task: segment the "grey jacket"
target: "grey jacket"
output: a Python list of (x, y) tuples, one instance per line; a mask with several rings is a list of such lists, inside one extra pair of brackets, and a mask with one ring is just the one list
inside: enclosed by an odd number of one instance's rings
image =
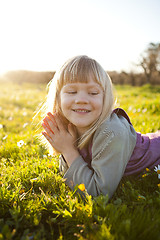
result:
[(122, 116), (118, 116), (117, 114), (113, 113), (110, 118), (106, 119), (96, 131), (93, 136), (92, 149), (92, 155), (91, 168), (89, 168), (88, 164), (83, 160), (82, 156), (77, 157), (68, 169), (68, 166), (62, 157), (60, 157), (60, 170), (65, 173), (64, 178), (66, 179), (66, 183), (73, 191), (75, 185), (79, 184), (84, 183), (88, 193), (93, 196), (97, 196), (101, 194), (105, 195), (108, 194), (109, 198), (111, 198), (117, 187), (124, 173), (127, 164), (131, 156), (133, 151), (136, 144), (136, 132), (131, 124)]

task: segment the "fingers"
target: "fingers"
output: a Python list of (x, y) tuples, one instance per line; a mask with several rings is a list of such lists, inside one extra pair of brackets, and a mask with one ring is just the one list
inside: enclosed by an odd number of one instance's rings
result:
[(42, 126), (45, 128), (47, 125), (48, 129), (49, 129), (53, 132), (51, 133), (54, 133), (58, 131), (57, 123), (55, 122), (54, 117), (51, 113), (48, 113), (47, 115), (43, 120)]
[(65, 127), (64, 126), (63, 122), (58, 114), (56, 112), (53, 116), (50, 112), (47, 114), (57, 128), (61, 131), (66, 131)]
[[(49, 136), (51, 139), (53, 139), (54, 135), (53, 131), (45, 123), (42, 123), (42, 125), (45, 131), (45, 132), (47, 134), (47, 136)], [(44, 132), (43, 133), (44, 133)], [(44, 135), (44, 134), (43, 135)]]
[(57, 113), (53, 114), (50, 112), (48, 112), (47, 115), (48, 119), (52, 121), (52, 122), (57, 128), (57, 124), (55, 120), (56, 114)]
[(63, 131), (67, 131), (62, 121), (59, 116), (56, 116), (55, 120), (59, 129), (59, 130), (65, 132)]
[(46, 132), (42, 132), (43, 135), (48, 141), (51, 145), (53, 148), (53, 142), (54, 144), (53, 140), (53, 138), (52, 140)]

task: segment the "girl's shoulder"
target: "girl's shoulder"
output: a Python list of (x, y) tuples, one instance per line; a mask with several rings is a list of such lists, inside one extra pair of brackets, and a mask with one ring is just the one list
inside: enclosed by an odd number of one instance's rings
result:
[(111, 131), (116, 131), (121, 129), (122, 128), (126, 128), (126, 126), (130, 127), (132, 125), (129, 117), (126, 112), (122, 109), (121, 108), (117, 108), (113, 110), (110, 116), (106, 119), (105, 120), (101, 125), (99, 128), (99, 131), (102, 131), (104, 129)]
[(129, 117), (125, 110), (121, 108), (117, 108), (113, 110), (112, 115), (114, 112), (117, 116), (122, 117), (124, 117), (128, 122), (128, 123), (132, 125)]
[(121, 135), (125, 136), (126, 134), (129, 135), (136, 135), (136, 132), (133, 127), (130, 120), (128, 115), (127, 114), (123, 109), (119, 108), (115, 109), (114, 109), (110, 116), (106, 119), (105, 120), (96, 131), (95, 133), (95, 137), (102, 135), (111, 136), (117, 136)]
[(131, 123), (124, 116), (113, 111), (111, 115), (104, 121), (96, 131), (93, 137), (93, 151), (95, 155), (100, 156), (97, 154), (102, 151), (101, 148), (105, 149), (109, 146), (110, 149), (117, 147), (120, 145), (121, 150), (122, 149), (126, 147), (132, 150), (134, 147), (136, 143), (136, 136), (137, 138), (136, 132)]

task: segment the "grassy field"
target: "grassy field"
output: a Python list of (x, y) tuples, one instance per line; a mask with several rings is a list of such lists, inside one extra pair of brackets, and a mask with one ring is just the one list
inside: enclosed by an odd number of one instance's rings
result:
[[(2, 83), (0, 89), (0, 240), (5, 239), (27, 240), (56, 239), (105, 240), (144, 240), (149, 239), (156, 240), (160, 239), (160, 181), (157, 176), (156, 172), (145, 171), (141, 176), (122, 179), (116, 192), (110, 202), (106, 196), (101, 196), (93, 198), (86, 194), (86, 199), (82, 199), (68, 188), (59, 174), (58, 167), (58, 155), (54, 158), (50, 156), (45, 148), (39, 142), (37, 136), (37, 122), (32, 123), (32, 119), (39, 104), (45, 99), (46, 89), (45, 85)], [(160, 87), (152, 87), (147, 85), (142, 87), (120, 86), (116, 86), (117, 104), (127, 111), (136, 130), (144, 133), (156, 131), (160, 128)]]

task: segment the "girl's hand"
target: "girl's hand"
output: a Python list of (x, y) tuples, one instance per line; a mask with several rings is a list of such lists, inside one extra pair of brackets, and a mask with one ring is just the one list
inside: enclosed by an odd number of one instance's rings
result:
[(73, 161), (79, 156), (79, 153), (77, 148), (75, 145), (77, 139), (77, 135), (75, 127), (71, 124), (68, 125), (68, 129), (66, 129), (62, 122), (62, 121), (56, 112), (53, 116), (50, 112), (49, 112), (45, 118), (44, 117), (42, 125), (45, 131), (43, 132), (42, 133), (54, 149), (62, 154), (67, 162), (69, 166), (70, 166)]

